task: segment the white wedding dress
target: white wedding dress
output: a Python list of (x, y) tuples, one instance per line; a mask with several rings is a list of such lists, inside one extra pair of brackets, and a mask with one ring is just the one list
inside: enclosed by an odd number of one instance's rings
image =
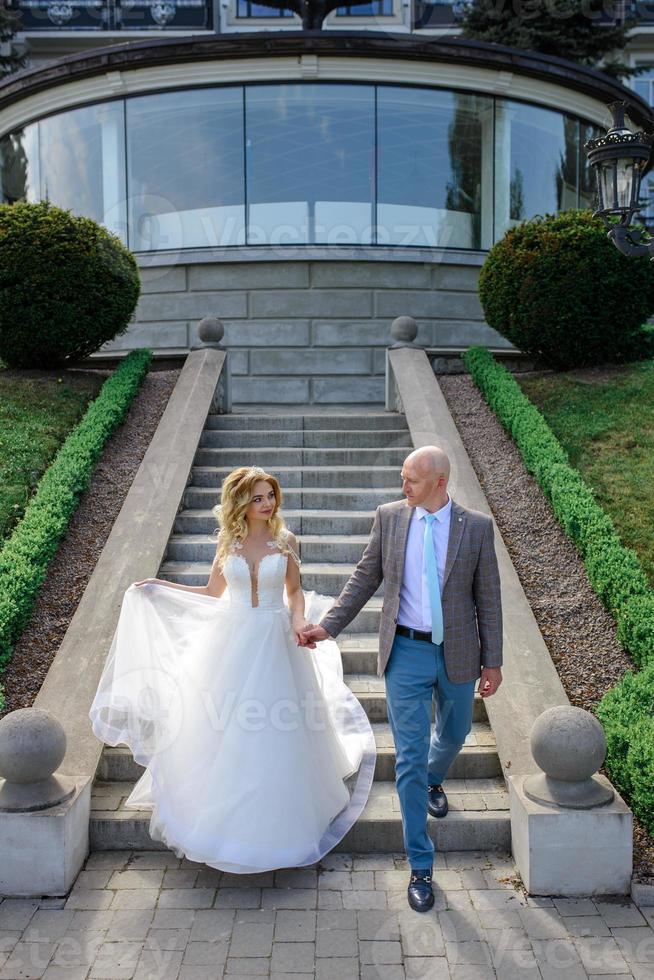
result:
[[(124, 804), (131, 809), (151, 810), (149, 832), (178, 855), (230, 872), (247, 873), (313, 864), (333, 848), (360, 816), (369, 794), (375, 768), (376, 744), (366, 713), (344, 682), (340, 652), (335, 641), (320, 641), (313, 650), (296, 646), (284, 586), (288, 557), (278, 551), (265, 555), (259, 563), (257, 605), (253, 605), (250, 569), (243, 555), (229, 554), (223, 569), (227, 584), (226, 594), (219, 598), (154, 583), (129, 587), (124, 594), (118, 624), (89, 714), (95, 735), (108, 745), (126, 744), (145, 770)], [(305, 592), (305, 616), (316, 622), (334, 600)]]

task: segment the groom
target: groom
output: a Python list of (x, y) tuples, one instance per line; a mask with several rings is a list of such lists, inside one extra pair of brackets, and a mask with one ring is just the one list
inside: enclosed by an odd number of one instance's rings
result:
[[(416, 911), (426, 911), (435, 904), (431, 882), (434, 846), (427, 830), (427, 811), (435, 817), (444, 817), (449, 806), (441, 784), (471, 729), (475, 683), (479, 677), (479, 695), (490, 697), (501, 684), (502, 642), (502, 618), (499, 574), (493, 541), (493, 522), (486, 514), (461, 507), (448, 495), (449, 459), (439, 447), (429, 446), (414, 450), (404, 462), (401, 472), (404, 500), (381, 505), (376, 511), (370, 539), (354, 572), (319, 625), (305, 628), (302, 645), (314, 646), (316, 641), (338, 636), (385, 581), (379, 637), (378, 674), (385, 677), (388, 716), (396, 750), (396, 785), (402, 813), (404, 843), (411, 870), (408, 892), (409, 905)], [(436, 702), (436, 724), (431, 735), (432, 697)]]

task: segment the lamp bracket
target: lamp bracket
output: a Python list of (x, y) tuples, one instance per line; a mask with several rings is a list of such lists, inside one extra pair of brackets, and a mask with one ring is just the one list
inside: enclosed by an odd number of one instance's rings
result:
[(607, 233), (609, 238), (618, 249), (622, 253), (630, 257), (637, 257), (649, 255), (651, 260), (654, 261), (654, 238), (645, 238), (643, 234), (643, 230), (639, 228), (632, 228), (619, 224), (615, 224)]

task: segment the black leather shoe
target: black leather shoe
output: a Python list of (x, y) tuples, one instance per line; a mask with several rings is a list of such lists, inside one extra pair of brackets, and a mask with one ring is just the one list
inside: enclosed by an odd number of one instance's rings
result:
[(443, 789), (441, 784), (428, 785), (428, 810), (431, 815), (437, 818), (444, 817), (448, 811), (448, 802), (447, 797)]
[(421, 912), (429, 910), (434, 904), (434, 896), (431, 881), (431, 869), (412, 869), (410, 881), (408, 888), (408, 901), (411, 908), (416, 911)]

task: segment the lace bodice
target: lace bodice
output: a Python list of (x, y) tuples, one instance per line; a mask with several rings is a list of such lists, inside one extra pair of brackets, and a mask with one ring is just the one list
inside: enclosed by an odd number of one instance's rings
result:
[[(258, 585), (257, 589), (258, 607), (269, 609), (285, 609), (283, 598), (284, 587), (288, 558), (285, 554), (276, 552), (264, 555), (258, 563), (257, 572)], [(231, 601), (252, 607), (252, 585), (249, 565), (243, 555), (229, 554), (225, 562), (223, 572), (226, 580)]]

